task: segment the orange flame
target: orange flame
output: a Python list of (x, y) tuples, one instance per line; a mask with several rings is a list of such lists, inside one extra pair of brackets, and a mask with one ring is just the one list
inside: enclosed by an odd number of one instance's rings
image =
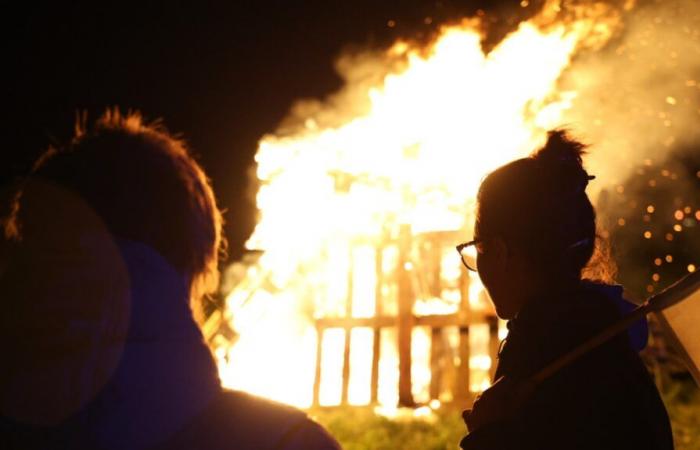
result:
[[(547, 129), (559, 125), (576, 92), (559, 92), (556, 83), (577, 49), (594, 35), (603, 40), (610, 36), (609, 26), (585, 17), (562, 23), (537, 26), (548, 18), (544, 16), (523, 24), (486, 55), (482, 50), (478, 23), (470, 22), (444, 28), (429, 48), (417, 48), (400, 41), (382, 55), (358, 58), (355, 65), (346, 64), (348, 87), (324, 105), (305, 104), (291, 132), (267, 135), (260, 141), (255, 160), (260, 187), (256, 198), (261, 217), (246, 247), (264, 251), (257, 262), (246, 267), (246, 274), (227, 299), (228, 313), (239, 338), (233, 345), (215, 348), (223, 384), (302, 407), (311, 405), (317, 346), (314, 319), (333, 316), (370, 317), (376, 313), (374, 241), (385, 233), (395, 233), (399, 226), (407, 223), (416, 232), (468, 229), (476, 191), (483, 176), (499, 165), (525, 154), (543, 142)], [(345, 337), (342, 329), (327, 330), (322, 344), (320, 404), (338, 404), (340, 396), (340, 370)], [(350, 333), (352, 343), (349, 404), (369, 403), (368, 352), (353, 349), (371, 348), (371, 328), (359, 328)], [(397, 403), (398, 358), (391, 336), (381, 341), (379, 403), (390, 406)], [(415, 328), (413, 338), (413, 386), (415, 398), (424, 400), (429, 384), (429, 335)], [(472, 355), (468, 365), (483, 376), (472, 378), (471, 391), (483, 390), (489, 384), (488, 329), (470, 332)], [(442, 314), (454, 312), (456, 291), (445, 289), (439, 297), (419, 296), (414, 309), (416, 314)], [(477, 277), (472, 278), (470, 297), (474, 308), (489, 308)], [(459, 278), (459, 258), (452, 253), (443, 255), (446, 279)], [(351, 267), (363, 267), (349, 286), (348, 274)], [(366, 84), (367, 74), (383, 74), (379, 82)], [(348, 294), (353, 298), (351, 311), (345, 311)], [(363, 238), (367, 244), (354, 245)]]

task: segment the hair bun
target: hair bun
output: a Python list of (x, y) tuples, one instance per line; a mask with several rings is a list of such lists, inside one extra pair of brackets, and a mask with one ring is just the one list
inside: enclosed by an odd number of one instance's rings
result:
[(584, 191), (589, 181), (595, 178), (587, 173), (583, 167), (582, 157), (585, 153), (586, 145), (573, 139), (565, 129), (556, 129), (548, 132), (548, 138), (546, 144), (531, 156), (544, 170), (546, 177), (559, 189), (573, 193), (579, 193)]

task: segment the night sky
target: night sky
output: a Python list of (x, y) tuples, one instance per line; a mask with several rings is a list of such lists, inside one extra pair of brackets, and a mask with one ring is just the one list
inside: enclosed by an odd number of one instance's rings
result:
[(35, 158), (49, 145), (65, 142), (70, 138), (77, 111), (86, 111), (93, 120), (108, 106), (140, 110), (147, 119), (162, 118), (169, 129), (184, 136), (211, 177), (221, 206), (226, 209), (226, 234), (230, 242), (230, 257), (237, 258), (254, 225), (255, 207), (246, 197), (248, 174), (259, 137), (274, 130), (295, 100), (307, 97), (321, 98), (340, 87), (341, 81), (333, 70), (333, 62), (342, 51), (354, 48), (383, 48), (397, 38), (426, 39), (443, 23), (474, 15), (481, 8), (491, 20), (490, 37), (495, 41), (520, 20), (535, 13), (540, 1), (532, 1), (525, 9), (516, 1), (422, 1), (382, 2), (365, 0), (354, 2), (311, 1), (221, 2), (217, 4), (144, 2), (135, 6), (122, 2), (53, 2), (45, 4), (15, 5), (14, 12), (5, 11), (5, 74), (10, 76), (5, 85), (5, 109), (9, 116), (5, 121), (6, 146), (1, 153), (0, 175), (5, 183), (25, 173)]

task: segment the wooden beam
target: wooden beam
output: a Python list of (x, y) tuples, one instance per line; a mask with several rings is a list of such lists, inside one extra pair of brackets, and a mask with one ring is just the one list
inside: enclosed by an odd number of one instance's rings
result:
[(411, 231), (410, 225), (402, 225), (399, 234), (399, 267), (397, 268), (398, 282), (398, 339), (399, 367), (399, 406), (414, 406), (412, 391), (411, 365), (412, 332), (414, 324), (414, 317), (412, 311), (414, 302), (410, 271)]
[[(457, 375), (454, 402), (461, 407), (467, 407), (470, 399), (470, 371), (469, 364), (470, 354), (469, 331), (468, 325), (461, 325), (459, 328), (459, 351), (458, 351), (460, 363), (457, 369)], [(470, 280), (468, 271), (462, 266), (462, 270), (460, 280), (460, 293), (461, 293), (459, 314), (465, 316), (467, 322), (476, 315), (471, 310), (469, 302), (469, 288)]]
[(443, 372), (442, 367), (442, 359), (444, 354), (442, 328), (431, 328), (431, 345), (430, 364), (431, 370), (430, 393), (430, 399), (439, 399)]
[(465, 407), (469, 404), (470, 390), (470, 374), (469, 361), (470, 357), (469, 334), (469, 327), (459, 327), (459, 355), (460, 363), (457, 369), (457, 385), (455, 389), (455, 402), (461, 407)]
[(467, 315), (460, 312), (456, 314), (440, 315), (433, 315), (419, 316), (414, 318), (415, 326), (425, 326), (437, 328), (437, 327), (456, 326), (467, 326), (472, 324), (483, 323), (487, 320), (487, 315), (478, 313)]
[(378, 403), (379, 368), (381, 341), (381, 331), (378, 327), (373, 330), (373, 339), (371, 377), (370, 384), (371, 382), (370, 402), (374, 404)]
[[(381, 343), (381, 328), (375, 325), (373, 329), (373, 337), (372, 360), (370, 386), (370, 402), (373, 404), (378, 404), (379, 367)], [(383, 246), (378, 246), (375, 250), (375, 313), (375, 317), (379, 317), (382, 315), (383, 305), (382, 287), (383, 285), (383, 272), (382, 268), (383, 258)]]
[[(348, 402), (348, 396), (350, 372), (351, 331), (351, 327), (345, 327), (344, 336), (344, 349), (342, 375), (341, 405), (346, 405)], [(352, 312), (354, 289), (354, 258), (352, 246), (351, 245), (349, 257), (350, 265), (348, 275), (348, 284), (346, 304), (345, 315), (346, 318), (352, 318)]]
[[(481, 324), (487, 322), (494, 315), (479, 312), (475, 312), (468, 316), (461, 312), (456, 314), (415, 316), (411, 315), (413, 326), (443, 327), (450, 326), (466, 326), (474, 324)], [(359, 327), (382, 328), (397, 326), (399, 317), (397, 316), (378, 316), (380, 317), (362, 318), (328, 317), (316, 319), (317, 326), (324, 328), (352, 328)]]
[(442, 247), (439, 241), (430, 242), (430, 255), (429, 257), (431, 273), (428, 278), (429, 284), (429, 290), (432, 296), (437, 297), (441, 297), (442, 291), (441, 275), (442, 251)]
[(316, 362), (314, 382), (313, 391), (313, 406), (319, 406), (320, 404), (319, 398), (320, 392), (321, 375), (322, 359), (322, 343), (324, 335), (324, 328), (316, 327), (317, 338), (316, 353)]
[(346, 328), (344, 334), (345, 338), (344, 347), (343, 367), (342, 374), (342, 384), (341, 405), (346, 405), (348, 402), (349, 380), (350, 376), (350, 372), (351, 330), (350, 328)]
[(386, 316), (382, 317), (362, 318), (329, 317), (316, 319), (316, 325), (325, 328), (352, 328), (361, 327), (380, 328), (396, 326), (397, 322), (397, 317), (393, 316)]

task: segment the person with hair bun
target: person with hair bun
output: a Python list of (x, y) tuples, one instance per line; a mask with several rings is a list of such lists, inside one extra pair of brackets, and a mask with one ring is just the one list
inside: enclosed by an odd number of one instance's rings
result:
[(586, 193), (586, 186), (592, 178), (581, 164), (586, 146), (573, 139), (563, 129), (548, 132), (547, 143), (531, 156), (513, 161), (495, 170), (484, 179), (479, 189), (473, 241), (457, 246), (461, 254), (470, 246), (476, 247), (476, 260), (463, 259), (467, 268), (477, 271), (490, 296), (499, 317), (508, 320), (508, 334), (499, 353), (495, 384), (476, 399), (472, 410), (465, 411), (464, 418), (470, 433), (460, 442), (463, 450), (554, 449), (673, 449), (673, 441), (668, 415), (659, 394), (638, 353), (646, 344), (647, 334), (646, 322), (640, 321), (625, 334), (620, 335), (597, 348), (535, 387), (528, 380), (540, 369), (617, 320), (634, 306), (622, 299), (622, 287), (586, 278), (597, 244), (595, 211)]

